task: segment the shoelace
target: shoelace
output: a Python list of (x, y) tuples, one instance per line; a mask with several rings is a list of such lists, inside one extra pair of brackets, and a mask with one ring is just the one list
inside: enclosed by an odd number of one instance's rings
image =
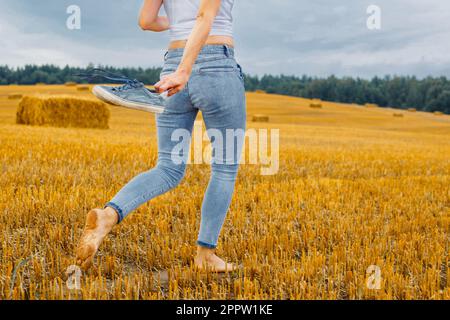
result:
[(132, 80), (125, 76), (117, 73), (113, 73), (99, 68), (94, 68), (88, 70), (84, 73), (75, 74), (75, 76), (86, 79), (89, 81), (100, 78), (115, 82), (123, 83), (123, 85), (114, 88), (113, 90), (121, 91), (134, 88), (139, 88), (144, 87), (143, 83), (135, 79)]
[[(97, 78), (102, 78), (110, 81), (122, 83), (124, 84), (121, 86), (115, 87), (111, 90), (121, 91), (133, 88), (141, 88), (146, 86), (143, 83), (135, 79), (132, 80), (125, 76), (117, 73), (113, 73), (99, 68), (88, 69), (85, 73), (74, 74), (74, 76), (82, 78), (90, 81)], [(165, 100), (168, 98), (168, 91), (158, 94), (151, 90), (147, 89), (150, 93), (154, 95)]]

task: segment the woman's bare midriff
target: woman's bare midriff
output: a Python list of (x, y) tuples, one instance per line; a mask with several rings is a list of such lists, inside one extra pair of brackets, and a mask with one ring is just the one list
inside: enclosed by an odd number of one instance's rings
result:
[[(228, 36), (209, 36), (206, 41), (204, 45), (227, 45), (231, 47), (235, 47), (234, 46), (233, 38)], [(172, 41), (169, 45), (168, 50), (173, 49), (184, 48), (186, 44), (187, 40), (175, 40), (177, 41)]]

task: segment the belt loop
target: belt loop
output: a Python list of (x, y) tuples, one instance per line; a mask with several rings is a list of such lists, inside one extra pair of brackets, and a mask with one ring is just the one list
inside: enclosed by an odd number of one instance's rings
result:
[(230, 51), (228, 46), (226, 45), (224, 45), (224, 48), (225, 54), (227, 58), (230, 57)]

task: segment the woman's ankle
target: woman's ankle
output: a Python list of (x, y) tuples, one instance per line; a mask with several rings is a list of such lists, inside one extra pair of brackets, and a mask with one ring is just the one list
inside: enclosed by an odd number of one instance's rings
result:
[(202, 260), (207, 259), (211, 257), (215, 254), (215, 249), (213, 249), (197, 245), (197, 252), (196, 257), (202, 259)]
[(108, 217), (108, 220), (114, 225), (116, 225), (118, 223), (119, 219), (119, 215), (115, 209), (108, 206), (103, 209), (103, 213), (104, 211)]

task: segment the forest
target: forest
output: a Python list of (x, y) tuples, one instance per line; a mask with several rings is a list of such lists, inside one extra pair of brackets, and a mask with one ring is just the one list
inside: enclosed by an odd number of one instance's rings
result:
[[(369, 79), (330, 76), (326, 78), (322, 78), (307, 76), (268, 75), (258, 76), (245, 74), (245, 86), (247, 91), (253, 91), (260, 90), (271, 93), (308, 98), (315, 98), (328, 101), (363, 104), (372, 103), (377, 104), (382, 107), (389, 107), (405, 109), (410, 108), (425, 111), (439, 111), (450, 114), (450, 81), (445, 77), (430, 77), (419, 79), (413, 76), (392, 76), (376, 77)], [(54, 65), (45, 65), (39, 66), (27, 65), (23, 67), (13, 68), (6, 66), (0, 66), (0, 85), (18, 84), (29, 85), (40, 83), (51, 84), (62, 84), (68, 82), (87, 82), (76, 75), (94, 67), (92, 64), (84, 68), (66, 66), (62, 68)], [(109, 72), (118, 73), (150, 85), (159, 80), (160, 68), (127, 68), (101, 67)], [(105, 81), (101, 79), (92, 79), (91, 83), (100, 83)]]

